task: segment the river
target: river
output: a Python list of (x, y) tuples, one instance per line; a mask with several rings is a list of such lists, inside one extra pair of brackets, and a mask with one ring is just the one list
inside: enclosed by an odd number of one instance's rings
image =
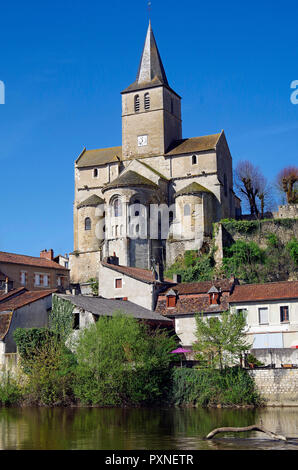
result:
[[(66, 408), (0, 408), (0, 450), (218, 450), (298, 450), (298, 408), (227, 409), (199, 409), (193, 408), (183, 409), (167, 408), (135, 409)], [(211, 440), (203, 439), (212, 429), (225, 426), (245, 426), (262, 423), (267, 429), (290, 438), (288, 442), (272, 441), (263, 433), (255, 432), (220, 434)]]

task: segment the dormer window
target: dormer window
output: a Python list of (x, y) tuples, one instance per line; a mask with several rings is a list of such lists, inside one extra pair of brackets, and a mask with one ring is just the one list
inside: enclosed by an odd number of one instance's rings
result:
[(149, 110), (150, 108), (150, 97), (149, 93), (145, 93), (144, 98), (144, 106), (145, 110)]
[(211, 286), (213, 287), (208, 291), (209, 297), (209, 304), (211, 305), (215, 305), (219, 304), (219, 301), (220, 293), (216, 287), (215, 286)]
[(134, 106), (135, 112), (139, 112), (140, 108), (140, 100), (139, 95), (135, 95), (134, 102)]
[(176, 306), (177, 301), (177, 297), (176, 293), (172, 288), (166, 295), (166, 307), (169, 308), (175, 308)]
[(193, 155), (192, 158), (192, 165), (198, 164), (197, 163), (197, 155)]

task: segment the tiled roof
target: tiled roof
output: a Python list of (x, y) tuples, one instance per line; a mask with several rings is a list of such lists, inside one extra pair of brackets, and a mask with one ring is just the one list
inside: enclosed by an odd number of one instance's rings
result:
[(8, 312), (4, 313), (0, 313), (0, 340), (3, 340), (5, 337), (9, 329), (12, 317), (12, 312)]
[(96, 207), (100, 204), (104, 204), (104, 200), (98, 196), (94, 194), (90, 196), (90, 197), (78, 204), (77, 208), (88, 207)]
[(209, 295), (205, 294), (200, 295), (184, 295), (178, 296), (175, 307), (167, 308), (166, 304), (166, 300), (160, 295), (158, 299), (157, 305), (155, 310), (159, 313), (168, 317), (186, 315), (190, 315), (202, 313), (209, 314), (214, 313), (219, 313), (228, 310), (229, 307), (228, 302), (228, 296), (227, 294), (220, 296), (220, 303), (211, 305), (210, 306)]
[(8, 299), (16, 296), (21, 294), (22, 293), (27, 291), (27, 289), (23, 287), (21, 287), (19, 288), (13, 289), (8, 292), (9, 293), (1, 292), (0, 290), (0, 303), (4, 302), (2, 301), (7, 301)]
[(147, 309), (129, 301), (118, 300), (87, 296), (75, 295), (77, 296), (58, 294), (58, 297), (68, 300), (76, 306), (96, 315), (103, 316), (112, 316), (120, 311), (126, 314), (131, 315), (136, 318), (139, 319), (169, 323), (172, 321), (167, 318), (165, 318), (158, 313)]
[(66, 268), (53, 261), (43, 258), (35, 257), (24, 255), (17, 254), (4, 252), (0, 252), (0, 263), (8, 263), (34, 266), (39, 267), (56, 269), (67, 270)]
[(293, 299), (298, 299), (298, 281), (284, 281), (282, 282), (276, 282), (261, 284), (248, 284), (240, 285), (236, 285), (233, 293), (229, 300), (230, 303), (239, 302), (250, 302), (266, 300)]
[(98, 166), (104, 165), (108, 163), (120, 161), (118, 159), (122, 160), (122, 149), (121, 145), (116, 147), (90, 150), (85, 150), (76, 161), (78, 168)]
[(203, 192), (208, 193), (212, 193), (210, 190), (199, 184), (195, 182), (194, 182), (181, 189), (175, 193), (174, 197), (185, 195), (197, 194)]
[[(103, 260), (101, 263), (103, 266), (111, 269), (120, 273), (141, 281), (147, 283), (151, 283), (160, 282), (156, 280), (156, 275), (150, 270), (135, 267), (131, 267), (119, 265), (112, 264), (107, 262)], [(165, 279), (166, 284), (167, 283), (172, 283), (174, 282), (168, 279)]]
[(155, 183), (141, 175), (133, 171), (129, 170), (121, 175), (111, 182), (109, 184), (105, 185), (101, 192), (103, 192), (109, 189), (117, 188), (122, 187), (128, 187), (133, 186), (131, 187), (140, 186), (147, 186), (157, 188), (157, 186)]
[(38, 291), (26, 291), (15, 297), (10, 298), (6, 301), (0, 303), (0, 312), (9, 311), (13, 311), (17, 309), (41, 299), (47, 296), (51, 295), (58, 291), (55, 289), (48, 289), (50, 290)]
[(221, 133), (216, 134), (179, 140), (174, 142), (168, 150), (166, 156), (183, 154), (211, 150), (215, 150), (217, 144), (221, 135)]
[(198, 282), (184, 283), (176, 284), (173, 288), (179, 295), (184, 294), (198, 294), (207, 293), (214, 286), (219, 291), (226, 292), (230, 292), (235, 282), (233, 279), (223, 279), (225, 280), (206, 281)]
[[(221, 133), (178, 140), (171, 145), (165, 154), (165, 156), (177, 155), (190, 153), (201, 152), (211, 150), (215, 150), (220, 137)], [(79, 168), (99, 166), (114, 162), (122, 161), (122, 146), (116, 146), (116, 147), (88, 150), (84, 150), (76, 161), (77, 168)], [(154, 79), (158, 82), (152, 81), (150, 86), (157, 86), (159, 83), (158, 79)], [(147, 83), (145, 87), (149, 87)], [(137, 159), (140, 159), (138, 155)]]

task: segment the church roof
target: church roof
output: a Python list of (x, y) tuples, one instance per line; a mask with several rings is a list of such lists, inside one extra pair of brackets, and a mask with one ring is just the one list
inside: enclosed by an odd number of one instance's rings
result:
[[(165, 154), (165, 156), (180, 155), (211, 150), (215, 150), (217, 144), (222, 133), (220, 133), (204, 136), (196, 137), (174, 141), (173, 143)], [(84, 150), (76, 161), (77, 167), (80, 168), (98, 166), (122, 160), (122, 147), (120, 146), (114, 147), (90, 150)], [(135, 157), (140, 160), (142, 157), (139, 155)]]
[(113, 188), (126, 187), (133, 186), (131, 187), (140, 186), (144, 186), (157, 187), (157, 185), (150, 180), (139, 174), (131, 170), (124, 173), (110, 183), (104, 186), (102, 190), (102, 192)]
[(165, 86), (170, 88), (156, 42), (153, 31), (151, 26), (151, 22), (149, 20), (149, 24), (146, 37), (137, 75), (135, 82), (128, 87), (122, 93), (148, 88), (159, 86)]
[(203, 186), (195, 182), (194, 182), (176, 192), (174, 196), (176, 197), (184, 195), (188, 195), (195, 194), (202, 192), (212, 193), (212, 192)]
[(211, 150), (215, 149), (220, 137), (222, 133), (208, 135), (207, 136), (195, 137), (186, 139), (182, 139), (173, 143), (170, 147), (165, 155), (167, 156), (174, 155), (178, 155), (182, 154), (199, 152), (204, 151)]
[(104, 200), (96, 195), (94, 194), (88, 198), (80, 203), (81, 204), (78, 204), (77, 208), (86, 207), (90, 207), (94, 206), (95, 207), (99, 205), (104, 203)]
[(88, 167), (104, 165), (108, 163), (120, 161), (122, 157), (122, 149), (121, 145), (116, 147), (90, 150), (84, 150), (77, 160), (76, 162), (78, 168)]

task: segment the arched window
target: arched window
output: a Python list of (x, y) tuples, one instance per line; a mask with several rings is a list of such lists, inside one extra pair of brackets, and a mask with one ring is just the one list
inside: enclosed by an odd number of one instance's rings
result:
[(98, 177), (98, 170), (96, 167), (93, 171), (93, 175), (95, 178)]
[(197, 157), (198, 156), (194, 155), (192, 157), (192, 163), (193, 165), (197, 164)]
[(122, 216), (122, 207), (121, 202), (119, 198), (118, 198), (114, 200), (113, 205), (114, 213), (114, 217), (118, 217)]
[(169, 211), (169, 225), (172, 225), (174, 219), (174, 215), (173, 211)]
[(85, 230), (91, 230), (91, 220), (88, 216), (86, 219), (85, 217)]
[(134, 216), (137, 217), (140, 215), (140, 201), (137, 199), (136, 199), (133, 204), (134, 204), (135, 208), (135, 212)]
[(134, 106), (135, 112), (139, 112), (140, 108), (140, 102), (139, 95), (135, 95), (134, 100)]
[(145, 93), (144, 98), (144, 106), (145, 110), (151, 109), (150, 108), (150, 97), (149, 93)]
[(184, 205), (184, 216), (190, 216), (190, 206), (191, 205), (188, 204)]

